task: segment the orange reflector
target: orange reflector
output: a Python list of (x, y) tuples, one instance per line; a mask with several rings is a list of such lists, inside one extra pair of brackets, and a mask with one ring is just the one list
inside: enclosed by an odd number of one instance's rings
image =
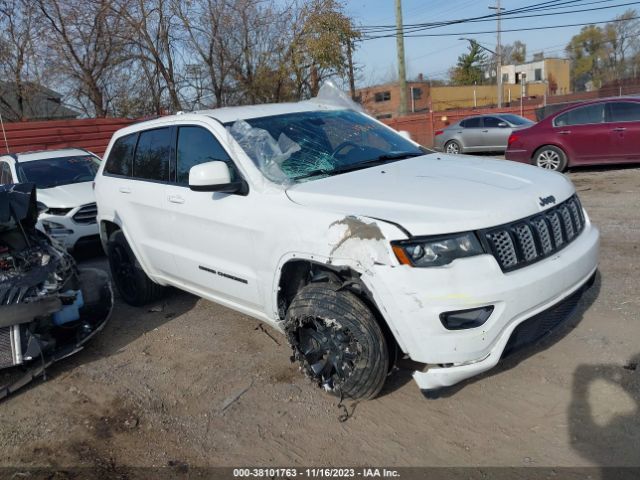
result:
[(393, 244), (392, 248), (397, 258), (401, 264), (405, 265), (409, 265), (411, 266), (412, 264), (405, 252), (400, 246), (394, 245)]

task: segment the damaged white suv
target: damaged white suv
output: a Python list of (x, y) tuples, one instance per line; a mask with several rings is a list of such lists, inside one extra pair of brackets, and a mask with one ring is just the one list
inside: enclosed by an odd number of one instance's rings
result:
[(96, 181), (99, 226), (116, 285), (125, 301), (138, 306), (159, 297), (163, 286), (174, 286), (257, 318), (284, 332), (302, 369), (323, 388), (351, 398), (375, 398), (397, 358), (407, 357), (425, 366), (413, 374), (421, 390), (435, 390), (491, 369), (506, 352), (549, 331), (565, 317), (596, 273), (599, 235), (580, 204), (572, 183), (563, 175), (508, 161), (451, 156), (428, 151), (372, 118), (341, 103), (319, 98), (299, 103), (228, 108), (165, 117), (129, 126), (115, 133)]

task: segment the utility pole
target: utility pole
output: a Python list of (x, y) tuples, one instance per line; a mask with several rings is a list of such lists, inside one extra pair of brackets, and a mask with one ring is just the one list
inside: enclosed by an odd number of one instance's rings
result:
[(355, 85), (354, 71), (352, 53), (352, 40), (348, 38), (347, 43), (348, 69), (350, 93), (351, 98), (354, 102), (356, 100)]
[(400, 102), (399, 115), (406, 115), (407, 111), (407, 93), (406, 72), (404, 46), (403, 28), (402, 9), (401, 0), (395, 0), (396, 14), (396, 26), (397, 30), (396, 34), (397, 44), (397, 53), (398, 69), (400, 97)]
[(501, 54), (502, 56), (501, 37), (501, 13), (502, 9), (500, 4), (500, 0), (496, 0), (496, 6), (489, 6), (490, 9), (496, 10), (497, 18), (497, 46), (496, 50), (497, 76), (497, 107), (500, 108), (502, 107), (503, 99), (503, 90), (501, 69), (502, 65), (502, 61)]

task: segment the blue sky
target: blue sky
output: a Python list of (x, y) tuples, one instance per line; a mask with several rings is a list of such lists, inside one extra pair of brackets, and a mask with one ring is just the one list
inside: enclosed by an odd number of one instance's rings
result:
[[(405, 51), (409, 80), (419, 73), (424, 73), (426, 77), (445, 78), (449, 68), (454, 65), (459, 54), (467, 50), (468, 43), (458, 40), (459, 35), (441, 37), (405, 38)], [(402, 0), (404, 24), (441, 21), (480, 16), (492, 13), (487, 7), (496, 3), (491, 0)], [(613, 18), (630, 8), (635, 8), (640, 12), (640, 1), (620, 0), (582, 0), (566, 6), (566, 10), (579, 10), (582, 3), (584, 9), (627, 4), (623, 6), (596, 11), (584, 11), (562, 15), (556, 14), (550, 16), (507, 20), (502, 20), (502, 28), (506, 29), (605, 21)], [(361, 42), (356, 52), (355, 59), (362, 69), (357, 83), (362, 86), (390, 80), (396, 68), (395, 37)], [(582, 27), (567, 27), (555, 29), (519, 32), (504, 32), (501, 43), (506, 44), (519, 39), (527, 44), (527, 60), (536, 52), (543, 50), (547, 57), (564, 56), (564, 47), (573, 35), (579, 32)], [(382, 25), (395, 24), (394, 0), (346, 0), (346, 11), (354, 18), (357, 25)], [(447, 33), (495, 30), (497, 22), (493, 21), (453, 25), (432, 30), (423, 33)], [(502, 0), (502, 7), (506, 9), (519, 8), (539, 3), (543, 0)], [(493, 50), (496, 44), (495, 32), (490, 34), (464, 35), (475, 39)]]

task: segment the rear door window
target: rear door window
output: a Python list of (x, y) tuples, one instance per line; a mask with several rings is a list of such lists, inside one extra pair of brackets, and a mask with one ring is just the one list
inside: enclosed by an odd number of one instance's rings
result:
[(640, 121), (640, 103), (628, 102), (612, 102), (607, 104), (607, 122), (619, 122)]
[(482, 126), (482, 118), (480, 117), (473, 117), (468, 119), (464, 120), (464, 124), (463, 127), (466, 128), (481, 128)]
[(603, 123), (604, 119), (604, 104), (596, 104), (577, 108), (560, 115), (555, 119), (554, 124), (556, 126), (566, 126)]
[(484, 123), (484, 127), (487, 128), (498, 128), (500, 123), (502, 123), (503, 122), (499, 119), (495, 117), (484, 117), (483, 121)]
[(204, 128), (195, 126), (187, 126), (185, 127), (179, 127), (178, 133), (177, 152), (177, 183), (183, 185), (188, 185), (189, 176), (189, 172), (192, 167), (204, 163), (219, 160), (227, 163), (231, 173), (231, 180), (234, 181), (234, 176), (235, 168), (228, 154), (213, 135), (209, 131)]
[(106, 161), (104, 171), (110, 174), (132, 177), (132, 166), (134, 153), (138, 137), (137, 133), (118, 138), (114, 144)]
[(137, 179), (166, 182), (171, 180), (170, 170), (171, 162), (173, 155), (173, 130), (169, 127), (150, 130), (140, 132), (135, 153), (133, 165), (133, 177)]

